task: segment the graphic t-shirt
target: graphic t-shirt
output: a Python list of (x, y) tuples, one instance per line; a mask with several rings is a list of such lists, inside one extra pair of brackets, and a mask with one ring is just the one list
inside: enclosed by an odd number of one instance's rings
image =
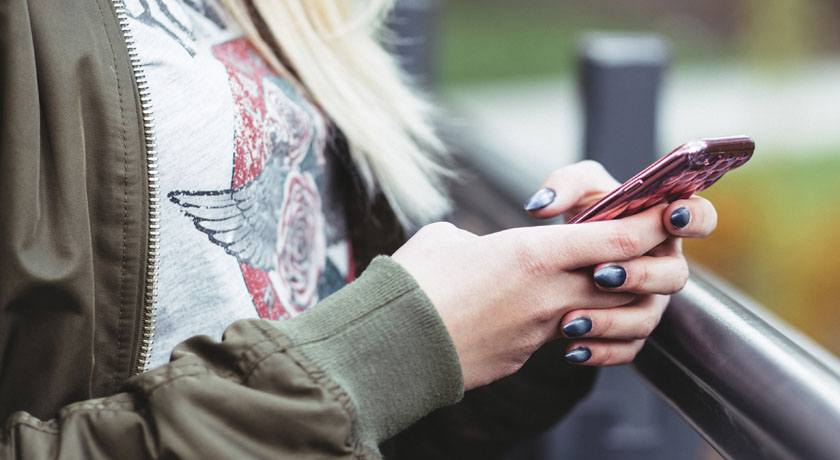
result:
[(352, 272), (344, 214), (329, 159), (325, 154), (327, 129), (324, 115), (270, 68), (215, 0), (125, 0), (130, 30), (146, 78), (154, 120), (160, 173), (161, 239), (157, 289), (156, 325), (149, 369), (166, 363), (175, 344), (199, 333), (219, 339), (230, 322), (244, 318), (288, 319), (314, 305), (319, 300), (344, 285)]

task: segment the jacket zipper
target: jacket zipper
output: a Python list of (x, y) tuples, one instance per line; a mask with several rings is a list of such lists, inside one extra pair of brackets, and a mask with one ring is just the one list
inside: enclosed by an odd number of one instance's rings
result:
[(133, 373), (138, 374), (147, 371), (154, 338), (154, 322), (156, 310), (156, 291), (160, 244), (160, 204), (158, 174), (158, 161), (155, 143), (154, 122), (150, 105), (150, 98), (148, 84), (136, 51), (135, 43), (128, 24), (128, 15), (123, 0), (113, 0), (116, 15), (127, 47), (130, 63), (139, 94), (142, 117), (143, 133), (147, 157), (149, 212), (149, 225), (145, 283), (139, 339), (140, 343)]

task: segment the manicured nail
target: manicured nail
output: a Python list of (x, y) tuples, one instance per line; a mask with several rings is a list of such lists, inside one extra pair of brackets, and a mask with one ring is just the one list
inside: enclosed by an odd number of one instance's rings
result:
[(565, 359), (569, 362), (575, 364), (579, 364), (588, 361), (591, 357), (592, 354), (589, 348), (583, 347), (579, 347), (569, 352), (565, 355)]
[(616, 288), (622, 285), (626, 280), (626, 272), (624, 268), (620, 266), (613, 265), (602, 268), (594, 273), (593, 278), (597, 284), (605, 288)]
[(573, 338), (580, 337), (586, 334), (591, 331), (592, 327), (592, 322), (589, 318), (585, 317), (580, 317), (568, 323), (562, 327), (563, 333), (568, 337)]
[(671, 214), (670, 219), (671, 225), (676, 228), (680, 229), (685, 227), (690, 222), (691, 216), (689, 211), (684, 207), (680, 207)]
[(549, 205), (556, 198), (556, 193), (551, 188), (543, 188), (536, 192), (529, 198), (523, 208), (527, 211), (531, 211), (541, 209)]

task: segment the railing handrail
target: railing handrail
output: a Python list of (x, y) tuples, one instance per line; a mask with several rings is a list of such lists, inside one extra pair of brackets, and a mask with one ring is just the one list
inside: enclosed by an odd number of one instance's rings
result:
[(763, 319), (766, 313), (755, 303), (749, 308), (733, 298), (724, 287), (694, 273), (683, 291), (675, 296), (660, 325), (636, 360), (635, 367), (695, 428), (719, 452), (727, 458), (804, 459), (836, 459), (840, 449), (840, 376), (836, 360), (827, 352), (813, 353), (818, 347), (812, 343), (802, 346)]

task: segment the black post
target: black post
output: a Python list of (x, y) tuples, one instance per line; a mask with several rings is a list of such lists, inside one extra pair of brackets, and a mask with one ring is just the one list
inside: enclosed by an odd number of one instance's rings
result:
[(585, 157), (601, 162), (620, 182), (626, 180), (653, 161), (659, 153), (656, 142), (656, 116), (662, 77), (669, 61), (670, 51), (668, 44), (660, 38), (649, 35), (593, 34), (583, 40), (581, 48), (581, 82), (585, 121), (584, 150)]
[(430, 90), (434, 87), (435, 65), (434, 57), (436, 32), (441, 0), (398, 0), (390, 17), (387, 24), (394, 33), (394, 43), (386, 44), (392, 47), (406, 73), (424, 88)]

